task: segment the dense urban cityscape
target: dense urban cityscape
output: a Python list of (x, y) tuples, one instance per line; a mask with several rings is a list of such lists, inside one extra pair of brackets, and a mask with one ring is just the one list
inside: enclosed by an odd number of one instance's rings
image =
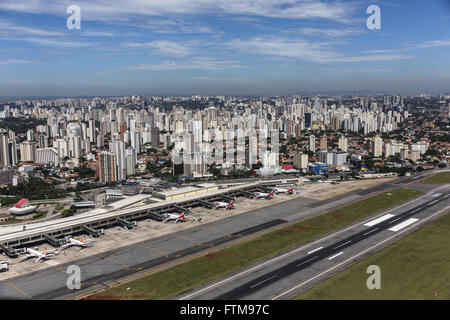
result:
[[(55, 193), (37, 193), (30, 196), (33, 200), (52, 199), (56, 193), (62, 197), (70, 190), (80, 191), (109, 185), (106, 197), (117, 198), (122, 196), (120, 183), (133, 180), (141, 188), (170, 183), (185, 183), (194, 181), (284, 174), (301, 175), (330, 174), (344, 176), (371, 173), (397, 172), (403, 175), (410, 172), (446, 167), (450, 156), (449, 136), (450, 96), (420, 96), (413, 97), (395, 96), (365, 97), (278, 97), (256, 98), (222, 97), (151, 97), (137, 96), (114, 98), (94, 98), (39, 100), (16, 100), (2, 103), (1, 120), (1, 161), (3, 168), (1, 172), (2, 194), (16, 197), (1, 199), (4, 205), (26, 196), (27, 188), (35, 184), (45, 186), (41, 190), (59, 190)], [(258, 131), (258, 137), (278, 131), (280, 144), (279, 155), (271, 151), (258, 151), (258, 144), (246, 139), (244, 156), (237, 159), (234, 155), (236, 140), (250, 130)], [(237, 132), (232, 145), (223, 144), (223, 152), (227, 154), (225, 161), (206, 158), (208, 143), (231, 133)], [(172, 149), (183, 150), (183, 137), (192, 137), (191, 146), (198, 145), (198, 150), (190, 150), (191, 161), (173, 164)]]

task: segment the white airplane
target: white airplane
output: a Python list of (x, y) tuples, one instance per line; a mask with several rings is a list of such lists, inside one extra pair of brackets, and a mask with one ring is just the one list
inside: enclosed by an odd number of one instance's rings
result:
[(36, 251), (35, 249), (27, 248), (26, 251), (27, 253), (25, 257), (20, 260), (20, 262), (24, 261), (30, 258), (37, 258), (35, 261), (36, 263), (41, 261), (42, 260), (46, 260), (51, 258), (60, 253), (56, 250), (47, 251), (47, 248), (45, 248), (43, 252), (39, 252), (36, 246)]
[(67, 238), (66, 243), (61, 248), (61, 250), (64, 250), (70, 247), (74, 246), (78, 246), (84, 248), (88, 247), (88, 244), (94, 242), (95, 240), (91, 238), (88, 239), (87, 240), (85, 235), (82, 236), (84, 237), (80, 240), (76, 237), (72, 238), (72, 237)]
[(274, 191), (273, 191), (269, 193), (256, 192), (255, 194), (255, 198), (258, 199), (262, 198), (269, 199), (273, 197), (274, 195)]
[(284, 194), (289, 195), (293, 194), (293, 190), (292, 188), (288, 189), (278, 188), (274, 188), (273, 192), (276, 194), (281, 193), (286, 193)]
[(164, 215), (164, 222), (166, 222), (166, 223), (171, 221), (175, 221), (175, 223), (181, 222), (185, 222), (186, 220), (184, 211), (183, 213), (179, 215), (175, 214), (171, 214), (169, 213)]
[(215, 209), (224, 208), (226, 210), (233, 209), (235, 205), (234, 206), (234, 201), (232, 201), (228, 203), (222, 202), (215, 202)]

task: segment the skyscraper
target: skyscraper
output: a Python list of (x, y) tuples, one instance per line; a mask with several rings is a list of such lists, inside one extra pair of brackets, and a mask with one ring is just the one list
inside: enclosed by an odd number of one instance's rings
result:
[(374, 139), (374, 146), (373, 151), (374, 157), (381, 157), (383, 153), (383, 139), (378, 136), (377, 135)]
[(110, 151), (115, 155), (116, 159), (117, 171), (116, 176), (118, 181), (121, 181), (126, 179), (127, 170), (126, 165), (125, 144), (123, 141), (119, 140), (115, 140), (111, 142), (110, 143)]
[(340, 149), (345, 152), (347, 152), (348, 147), (347, 144), (348, 146), (348, 141), (347, 137), (341, 136), (339, 139), (339, 143), (338, 145), (339, 149)]
[(7, 130), (0, 130), (0, 165), (6, 168), (10, 166), (9, 159), (10, 159), (9, 152), (9, 146), (8, 141), (9, 135)]
[(20, 151), (21, 161), (26, 162), (26, 161), (33, 162), (35, 161), (35, 158), (36, 144), (35, 142), (25, 141), (24, 142), (20, 144)]
[(313, 152), (315, 152), (316, 148), (316, 140), (314, 135), (311, 135), (309, 138), (309, 150)]
[(151, 129), (151, 143), (153, 147), (158, 147), (160, 143), (160, 131), (158, 127), (154, 126)]
[(322, 138), (321, 136), (320, 143), (320, 149), (322, 150), (326, 150), (328, 149), (327, 140), (327, 139), (324, 135)]
[(99, 181), (102, 183), (106, 183), (113, 182), (117, 181), (117, 173), (116, 166), (117, 168), (116, 161), (116, 157), (112, 152), (106, 151), (104, 151), (100, 153), (99, 158)]

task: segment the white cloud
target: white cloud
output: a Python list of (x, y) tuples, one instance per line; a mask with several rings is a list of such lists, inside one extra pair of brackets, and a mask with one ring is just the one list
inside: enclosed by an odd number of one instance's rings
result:
[(310, 28), (304, 28), (300, 30), (300, 33), (313, 36), (333, 37), (344, 37), (352, 35), (356, 35), (364, 33), (364, 31), (362, 30), (350, 28), (343, 28), (345, 29), (339, 28), (328, 29)]
[(60, 36), (65, 35), (64, 33), (32, 27), (23, 26), (17, 25), (5, 20), (0, 20), (0, 33), (11, 35), (11, 33), (18, 34), (23, 34), (33, 36)]
[(157, 41), (148, 42), (142, 43), (124, 43), (123, 46), (142, 48), (149, 48), (154, 50), (157, 54), (173, 57), (181, 57), (185, 56), (190, 55), (191, 51), (188, 44), (183, 44), (165, 40), (159, 40)]
[(162, 63), (150, 64), (143, 64), (132, 66), (128, 66), (123, 69), (130, 71), (158, 71), (181, 70), (201, 70), (220, 71), (239, 68), (244, 68), (235, 61), (217, 60), (212, 58), (206, 57), (198, 57), (179, 62), (167, 61)]
[(437, 40), (429, 41), (421, 43), (415, 44), (411, 44), (410, 46), (414, 48), (430, 48), (437, 47), (450, 46), (450, 39), (446, 39), (442, 40)]
[(0, 65), (2, 66), (6, 65), (23, 64), (32, 64), (37, 62), (29, 60), (9, 59), (11, 60), (6, 60), (0, 61)]
[(78, 41), (65, 40), (53, 39), (29, 37), (28, 38), (8, 39), (11, 40), (17, 40), (29, 42), (39, 46), (49, 47), (64, 48), (74, 48), (89, 47), (94, 46), (94, 43), (90, 43)]
[(95, 37), (113, 37), (115, 36), (114, 33), (110, 32), (96, 31), (84, 31), (82, 28), (82, 32), (81, 34), (82, 36)]
[[(212, 13), (269, 17), (291, 19), (306, 19), (319, 18), (336, 21), (348, 21), (355, 10), (356, 5), (352, 2), (312, 0), (249, 0), (245, 1), (239, 0), (136, 0), (132, 1), (126, 0), (116, 0), (112, 6), (110, 0), (80, 0), (75, 3), (81, 8), (82, 17), (91, 20), (116, 19), (122, 20), (126, 15), (131, 16), (141, 15), (151, 16), (183, 15)], [(46, 13), (58, 15), (65, 15), (65, 9), (74, 2), (70, 0), (16, 0), (12, 2), (0, 2), (0, 10), (9, 10), (36, 13)]]
[(226, 43), (229, 47), (243, 52), (257, 54), (297, 59), (305, 61), (321, 63), (344, 62), (368, 62), (393, 61), (413, 58), (412, 56), (402, 55), (382, 55), (348, 56), (340, 53), (328, 43), (324, 42), (313, 42), (300, 39), (291, 39), (270, 37), (266, 38), (260, 37), (257, 37), (246, 40), (236, 39)]

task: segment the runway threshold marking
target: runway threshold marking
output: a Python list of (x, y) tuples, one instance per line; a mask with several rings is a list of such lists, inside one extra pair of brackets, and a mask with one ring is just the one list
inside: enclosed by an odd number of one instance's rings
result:
[(397, 232), (398, 231), (414, 223), (420, 219), (413, 218), (411, 218), (389, 229), (391, 231)]
[(19, 288), (15, 286), (12, 282), (8, 282), (7, 284), (16, 290), (23, 295), (30, 299), (33, 299), (32, 296), (31, 296)]
[(334, 255), (328, 258), (328, 260), (331, 260), (343, 254), (345, 252), (341, 252), (339, 253)]
[(380, 217), (365, 224), (363, 225), (366, 226), (371, 227), (382, 222), (391, 218), (395, 216), (391, 214), (387, 214), (385, 215)]

